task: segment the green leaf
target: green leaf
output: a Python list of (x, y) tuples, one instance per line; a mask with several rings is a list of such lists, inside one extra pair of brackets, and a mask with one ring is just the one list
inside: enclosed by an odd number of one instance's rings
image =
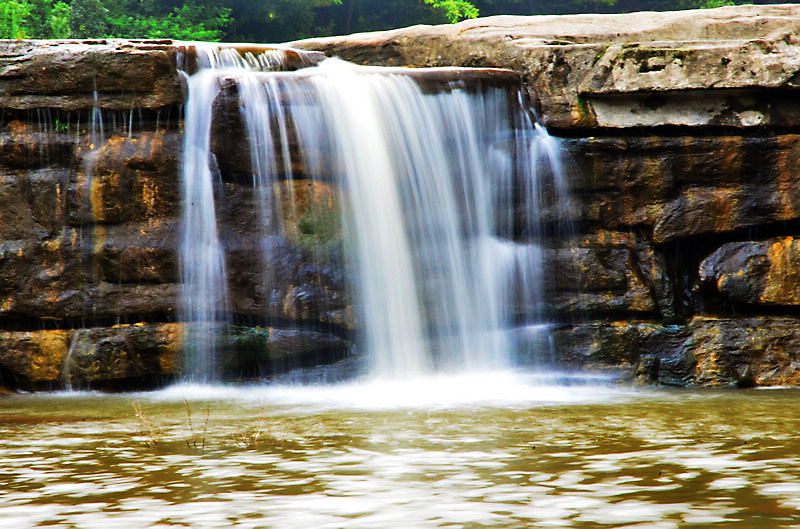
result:
[(479, 11), (473, 4), (465, 0), (424, 0), (425, 3), (437, 9), (444, 10), (447, 18), (452, 24), (460, 20), (477, 18)]

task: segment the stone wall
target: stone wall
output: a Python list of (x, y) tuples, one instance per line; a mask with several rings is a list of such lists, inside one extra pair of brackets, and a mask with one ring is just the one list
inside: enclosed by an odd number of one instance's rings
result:
[[(800, 6), (743, 6), (693, 12), (486, 18), (447, 26), (425, 27), (299, 42), (293, 45), (369, 65), (510, 67), (522, 76), (531, 104), (552, 133), (562, 138), (573, 199), (568, 240), (553, 239), (545, 243), (551, 278), (547, 299), (560, 360), (570, 367), (620, 371), (640, 381), (682, 385), (775, 385), (800, 383), (800, 138), (800, 38)], [(175, 321), (180, 272), (177, 254), (180, 206), (179, 174), (185, 90), (177, 63), (191, 64), (191, 51), (169, 41), (2, 42), (0, 56), (0, 385), (26, 389), (51, 389), (67, 385), (115, 389), (162, 384), (180, 372), (182, 324)], [(245, 215), (256, 199), (241, 164), (246, 157), (235, 135), (217, 133), (214, 138), (223, 179), (217, 192), (226, 196), (220, 214), (230, 270), (234, 327), (226, 347), (235, 352), (221, 368), (230, 376), (267, 376), (293, 365), (340, 358), (355, 324), (339, 251), (340, 228), (330, 221), (337, 194), (324, 179), (275, 183), (274, 195), (297, 206), (283, 209), (284, 236), (270, 241), (279, 250), (263, 275), (251, 267), (260, 239)], [(519, 209), (518, 218), (550, 214)]]

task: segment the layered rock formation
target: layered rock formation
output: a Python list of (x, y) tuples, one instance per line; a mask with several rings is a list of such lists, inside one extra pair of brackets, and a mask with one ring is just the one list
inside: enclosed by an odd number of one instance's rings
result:
[[(56, 389), (68, 386), (119, 389), (160, 386), (180, 374), (185, 323), (175, 322), (180, 292), (179, 242), (183, 132), (182, 106), (187, 94), (178, 62), (191, 62), (191, 50), (164, 41), (13, 42), (3, 42), (0, 54), (0, 294), (0, 385), (25, 389)], [(252, 259), (261, 235), (253, 230), (253, 189), (231, 178), (222, 184), (226, 200), (221, 214), (229, 252), (235, 320), (225, 346), (224, 364), (218, 367), (227, 377), (266, 376), (293, 366), (338, 358), (346, 351), (346, 306), (341, 267), (336, 265), (337, 254), (319, 250), (338, 234), (338, 209), (325, 182), (276, 183), (276, 195), (293, 204), (283, 221), (290, 240), (280, 241), (272, 279), (262, 275)]]
[[(685, 385), (792, 385), (800, 382), (800, 195), (800, 110), (795, 95), (800, 85), (800, 6), (743, 6), (691, 12), (529, 17), (494, 17), (455, 24), (305, 41), (293, 45), (365, 64), (423, 66), (472, 66), (508, 68), (520, 73), (532, 106), (551, 132), (563, 138), (572, 197), (569, 239), (550, 239), (545, 243), (551, 277), (546, 298), (561, 362), (580, 368), (619, 369), (643, 381)], [(174, 322), (179, 288), (178, 244), (183, 83), (177, 64), (191, 68), (192, 51), (169, 41), (108, 41), (78, 42), (3, 42), (0, 52), (0, 384), (32, 390), (67, 386), (117, 388), (161, 384), (180, 371), (182, 324)], [(237, 321), (226, 346), (234, 352), (221, 368), (230, 376), (268, 375), (290, 364), (340, 358), (355, 323), (343, 271), (336, 190), (324, 179), (275, 183), (273, 193), (282, 203), (283, 236), (267, 239), (277, 250), (265, 274), (252, 266), (254, 249), (264, 242), (243, 213), (257, 200), (245, 177), (247, 156), (236, 136), (217, 131), (214, 138), (225, 200), (220, 212), (231, 277), (232, 310)], [(530, 211), (520, 206), (516, 219), (538, 216), (547, 224), (553, 211)], [(221, 100), (217, 113), (235, 121), (237, 113)]]
[[(797, 238), (799, 234), (800, 108), (796, 103), (800, 81), (800, 6), (781, 6), (745, 6), (688, 12), (526, 17), (490, 17), (444, 27), (417, 27), (385, 32), (302, 41), (294, 45), (361, 63), (382, 65), (506, 67), (521, 73), (533, 107), (551, 132), (563, 136), (574, 203), (571, 212), (576, 230), (568, 243), (551, 242), (551, 300), (558, 354), (567, 365), (604, 369), (620, 368), (639, 379), (677, 385), (793, 385), (800, 381)], [(518, 216), (548, 215), (544, 212), (523, 211)]]

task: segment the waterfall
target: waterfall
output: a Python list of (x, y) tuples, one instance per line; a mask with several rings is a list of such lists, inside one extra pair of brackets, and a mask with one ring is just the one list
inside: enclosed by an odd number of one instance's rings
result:
[(183, 198), (183, 217), (180, 252), (181, 260), (181, 283), (182, 318), (188, 322), (186, 339), (187, 349), (185, 372), (194, 381), (208, 381), (214, 378), (217, 351), (228, 310), (226, 291), (226, 276), (223, 249), (218, 236), (215, 210), (214, 189), (215, 172), (209, 150), (211, 119), (210, 109), (218, 90), (213, 70), (204, 70), (189, 79), (190, 96), (186, 110), (182, 188)]
[[(519, 323), (541, 322), (543, 264), (537, 211), (547, 188), (557, 209), (566, 203), (552, 196), (565, 192), (556, 141), (531, 119), (518, 89), (489, 82), (472, 86), (459, 80), (459, 69), (445, 70), (448, 80), (431, 87), (425, 76), (428, 71), (362, 67), (334, 59), (293, 72), (263, 72), (275, 66), (274, 52), (269, 60), (205, 60), (206, 67), (189, 78), (184, 171), (184, 213), (182, 253), (183, 317), (191, 323), (189, 372), (208, 380), (216, 349), (215, 341), (228, 317), (224, 255), (217, 231), (214, 208), (214, 164), (208, 148), (213, 102), (223, 83), (234, 83), (249, 141), (253, 185), (258, 192), (261, 214), (259, 228), (266, 238), (282, 233), (280, 203), (273, 195), (273, 181), (292, 181), (296, 160), (310, 178), (332, 178), (342, 194), (345, 243), (357, 306), (358, 344), (374, 376), (385, 378), (408, 378), (428, 373), (501, 369), (511, 366), (516, 353), (512, 330)], [(269, 262), (270, 244), (264, 243), (262, 262)]]

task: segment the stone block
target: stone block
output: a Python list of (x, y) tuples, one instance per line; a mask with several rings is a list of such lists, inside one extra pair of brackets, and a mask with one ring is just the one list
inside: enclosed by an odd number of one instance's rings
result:
[(758, 241), (745, 241), (724, 244), (702, 262), (699, 271), (699, 277), (705, 284), (736, 302), (760, 305), (778, 305), (793, 306), (800, 305), (800, 240), (793, 237), (784, 237)]

